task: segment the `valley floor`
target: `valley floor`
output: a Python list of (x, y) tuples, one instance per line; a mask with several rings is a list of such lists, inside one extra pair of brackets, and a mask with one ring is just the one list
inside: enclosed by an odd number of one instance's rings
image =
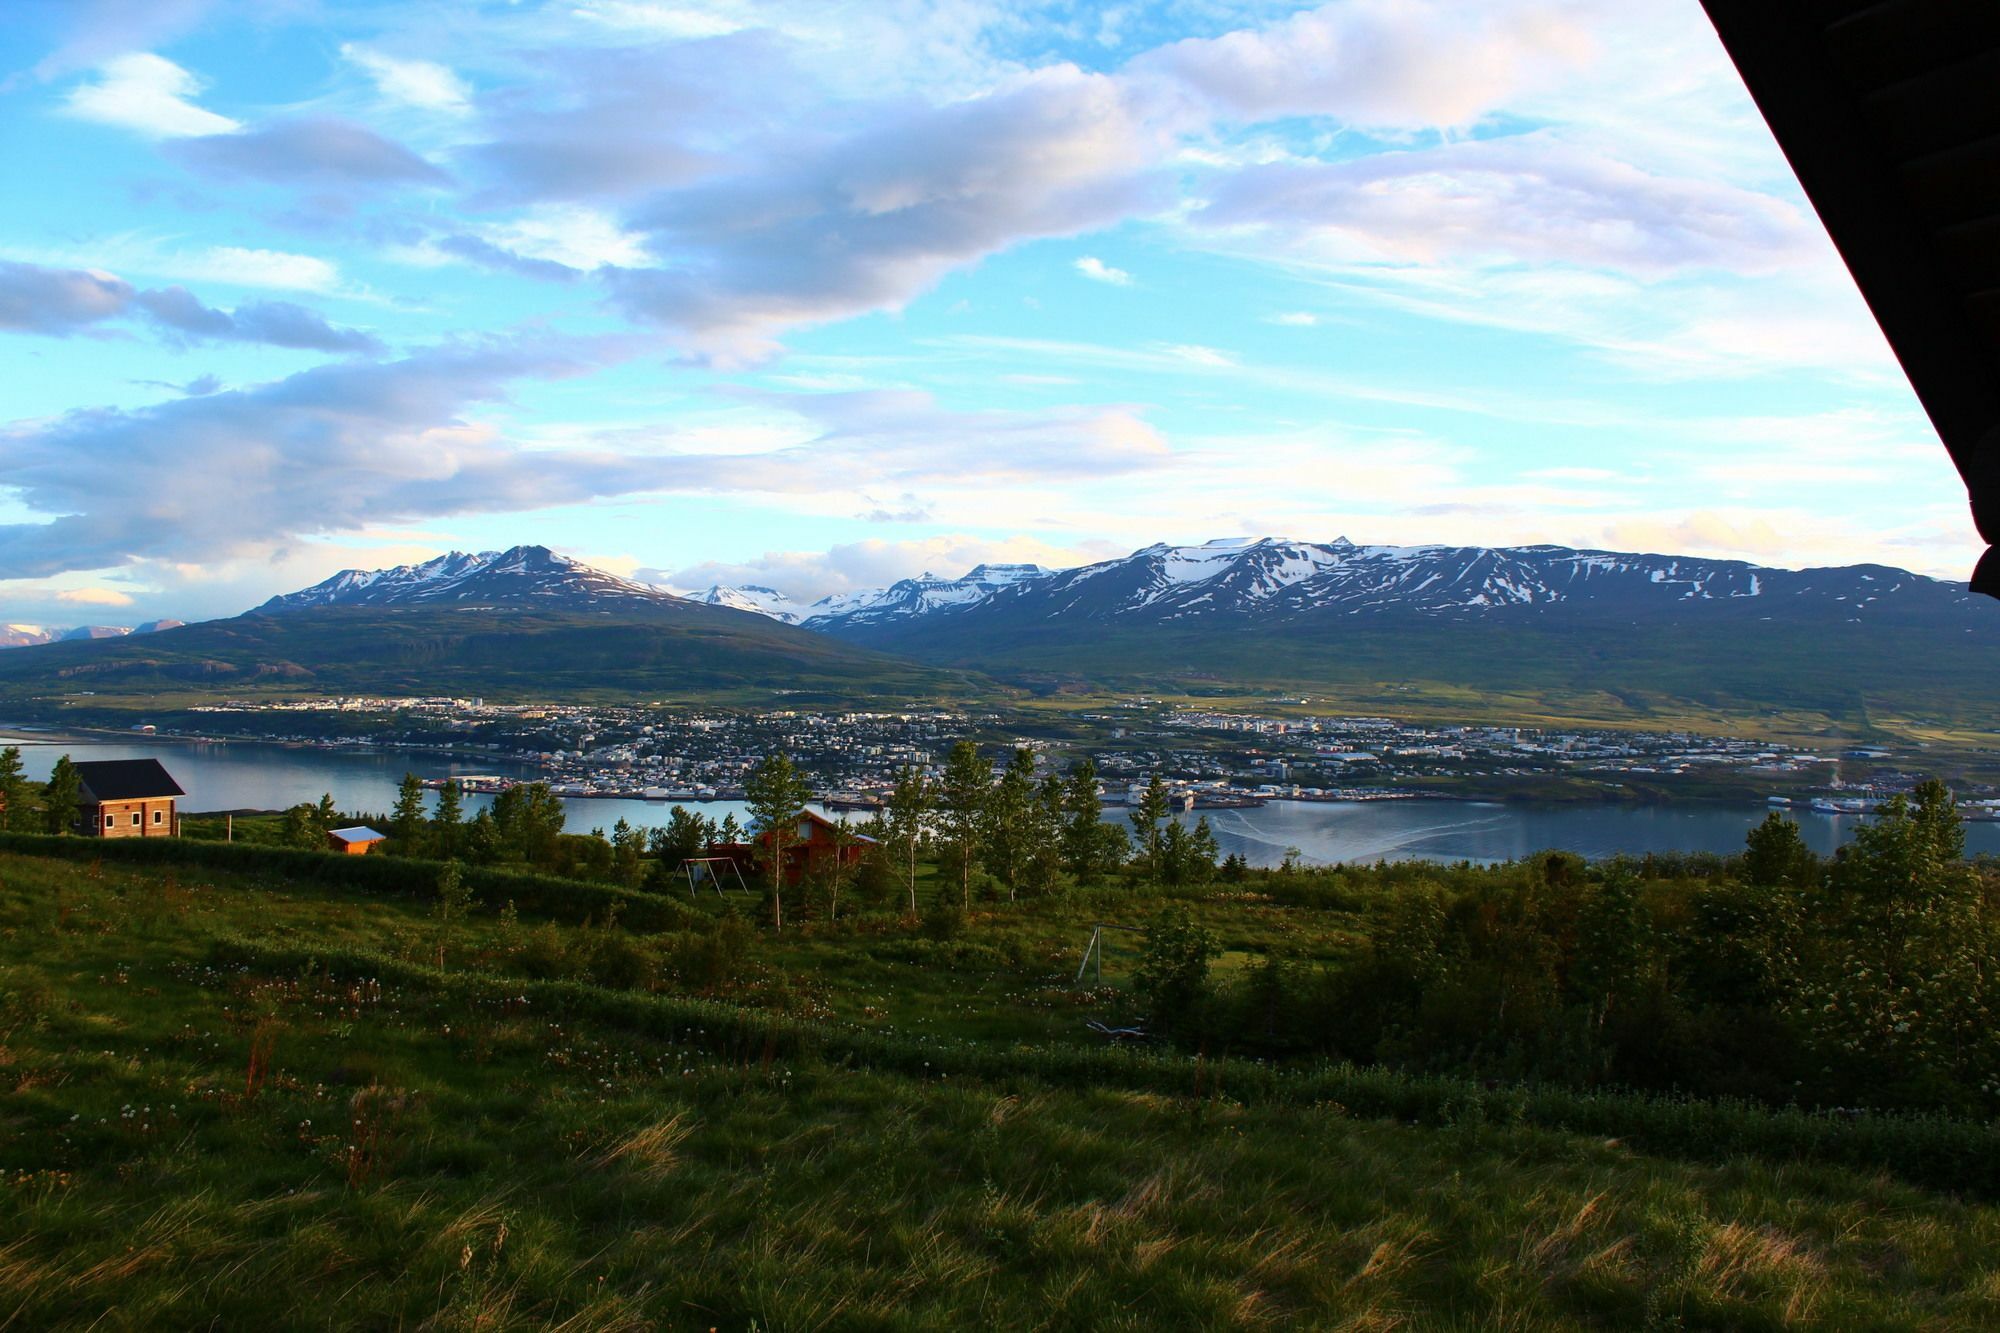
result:
[[(368, 897), (255, 871), (107, 864), (0, 853), (0, 1170), (0, 1328), (289, 1327), (561, 1328), (1782, 1327), (1973, 1328), (2000, 1320), (2000, 1209), (1870, 1172), (1720, 1153), (1651, 1154), (1622, 1139), (1490, 1117), (1476, 1089), (1385, 1115), (1359, 1075), (1352, 1096), (1267, 1096), (1272, 1081), (1193, 1060), (1132, 1058), (1075, 1045), (1073, 1016), (1017, 1005), (995, 994), (907, 995), (863, 1012), (897, 977), (896, 950), (937, 952), (913, 930), (884, 928), (868, 961), (834, 962), (837, 941), (801, 936), (781, 954), (789, 973), (827, 979), (793, 1014), (831, 1007), (861, 1030), (573, 980), (535, 980), (537, 950), (589, 955), (611, 971), (632, 941), (616, 928), (491, 913), (441, 925), (425, 902)], [(1050, 1005), (1070, 964), (1020, 944), (1023, 968), (1048, 972)], [(926, 1047), (922, 1014), (951, 1033)], [(1247, 935), (1290, 927), (1247, 915)], [(1006, 928), (982, 946), (1008, 952)]]

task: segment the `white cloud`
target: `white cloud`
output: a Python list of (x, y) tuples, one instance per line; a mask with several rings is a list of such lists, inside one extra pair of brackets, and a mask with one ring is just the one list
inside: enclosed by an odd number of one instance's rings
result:
[(65, 604), (90, 606), (123, 607), (132, 605), (135, 600), (131, 595), (115, 589), (95, 586), (62, 590), (55, 594), (55, 600)]
[(5, 258), (54, 267), (99, 271), (110, 269), (121, 273), (282, 290), (333, 292), (340, 287), (340, 271), (333, 262), (319, 257), (284, 251), (228, 246), (184, 250), (159, 237), (131, 233), (100, 238), (87, 247), (5, 247)]
[(550, 203), (535, 206), (517, 218), (481, 228), (481, 238), (513, 254), (589, 271), (602, 265), (636, 266), (646, 263), (649, 257), (641, 237), (623, 230), (615, 219), (600, 210), (579, 204)]
[(396, 58), (354, 43), (346, 43), (340, 49), (343, 56), (364, 71), (384, 96), (394, 101), (417, 108), (459, 115), (469, 112), (471, 91), (464, 81), (448, 67), (431, 61)]
[(1175, 360), (1209, 368), (1234, 368), (1237, 364), (1236, 358), (1225, 352), (1211, 347), (1195, 344), (1180, 344), (1163, 347), (1162, 352)]
[(181, 261), (180, 270), (187, 277), (234, 283), (238, 285), (278, 289), (329, 292), (340, 286), (337, 265), (318, 257), (273, 250), (236, 247), (214, 247)]
[(1129, 272), (1107, 265), (1095, 256), (1085, 256), (1076, 260), (1074, 264), (1075, 269), (1086, 278), (1102, 283), (1119, 286), (1130, 286), (1134, 280)]
[(1448, 3), (1444, 0), (1347, 0), (1292, 15), (1265, 27), (1180, 41), (1143, 55), (1130, 66), (1135, 75), (1175, 82), (1223, 115), (1253, 122), (1293, 116), (1330, 116), (1355, 125), (1395, 128), (1468, 126), (1525, 90), (1555, 79), (1595, 55), (1590, 32), (1549, 5)]
[(1337, 163), (1297, 160), (1249, 168), (1215, 180), (1208, 205), (1195, 215), (1198, 226), (1254, 229), (1264, 241), (1356, 263), (1566, 264), (1653, 276), (1695, 268), (1754, 274), (1810, 262), (1817, 252), (1818, 232), (1799, 207), (1768, 195), (1703, 179), (1660, 176), (1574, 146), (1547, 132), (1459, 143), (1413, 152), (1382, 153)]
[(1292, 311), (1276, 313), (1269, 317), (1268, 322), (1286, 327), (1312, 327), (1319, 324), (1319, 316), (1309, 312)]
[(631, 313), (678, 331), (694, 351), (737, 361), (771, 352), (776, 335), (790, 328), (901, 306), (955, 269), (1032, 237), (1078, 234), (1166, 202), (1166, 183), (1151, 170), (1162, 150), (1159, 132), (1140, 118), (1117, 80), (1057, 65), (1013, 81), (992, 94), (926, 110), (877, 108), (859, 131), (832, 138), (804, 160), (790, 147), (729, 176), (662, 193), (633, 217), (659, 261), (653, 268), (606, 270), (616, 300)]
[(225, 134), (240, 130), (240, 122), (195, 105), (192, 100), (205, 86), (202, 80), (171, 61), (152, 53), (136, 52), (112, 58), (97, 67), (95, 81), (82, 84), (71, 91), (64, 106), (70, 116), (131, 130), (149, 137), (164, 138)]
[(270, 551), (305, 535), (361, 531), (385, 523), (437, 515), (520, 511), (657, 488), (650, 461), (602, 450), (521, 448), (472, 413), (503, 398), (515, 380), (560, 378), (592, 370), (624, 350), (604, 343), (437, 347), (395, 362), (327, 364), (253, 388), (176, 399), (132, 410), (85, 409), (0, 430), (0, 486), (40, 521), (0, 523), (0, 579), (32, 578), (153, 561), (204, 563)]
[(654, 2), (650, 0), (585, 0), (575, 5), (575, 12), (581, 17), (610, 28), (639, 32), (654, 37), (683, 40), (720, 36), (740, 30), (745, 25), (742, 19), (712, 7)]
[(698, 592), (715, 585), (740, 586), (747, 584), (774, 588), (798, 602), (808, 603), (821, 597), (867, 591), (927, 572), (954, 578), (983, 563), (1031, 563), (1059, 569), (1106, 558), (1112, 549), (1101, 543), (1059, 544), (1032, 536), (986, 537), (958, 532), (903, 540), (867, 540), (840, 544), (823, 551), (771, 551), (741, 561), (709, 561), (668, 570), (640, 569), (636, 575), (682, 592)]

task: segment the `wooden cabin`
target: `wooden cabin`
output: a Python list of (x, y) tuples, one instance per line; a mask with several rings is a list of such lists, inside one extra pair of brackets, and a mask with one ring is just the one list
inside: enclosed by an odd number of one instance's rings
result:
[[(849, 842), (843, 847), (836, 833), (842, 825), (818, 813), (809, 810), (802, 813), (788, 839), (785, 849), (785, 883), (794, 884), (826, 867), (837, 858), (841, 865), (850, 869), (857, 867), (874, 845), (876, 840), (848, 829)], [(733, 859), (746, 876), (767, 872), (772, 841), (770, 833), (753, 830), (752, 841), (711, 845), (708, 855)]]
[(379, 845), (387, 839), (388, 835), (364, 826), (356, 826), (328, 831), (327, 836), (328, 850), (348, 855), (364, 855), (376, 850)]
[(80, 781), (79, 815), (74, 831), (80, 835), (108, 838), (178, 836), (179, 824), (176, 801), (186, 794), (156, 758), (76, 762), (74, 766)]

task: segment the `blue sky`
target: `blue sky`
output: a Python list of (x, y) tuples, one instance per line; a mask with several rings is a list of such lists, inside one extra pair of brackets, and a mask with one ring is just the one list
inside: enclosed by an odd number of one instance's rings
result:
[(65, 624), (227, 614), (340, 569), (534, 541), (675, 588), (754, 581), (805, 598), (998, 559), (1071, 565), (1153, 543), (1257, 534), (1380, 542), (1528, 542), (1698, 553), (1793, 565), (1875, 560), (1960, 577), (1977, 554), (1960, 483), (1694, 0), (1344, 0), (1320, 6), (1238, 0), (1086, 5), (937, 0), (795, 3), (13, 0), (0, 41), (0, 161), (12, 186), (0, 246), (0, 619)]

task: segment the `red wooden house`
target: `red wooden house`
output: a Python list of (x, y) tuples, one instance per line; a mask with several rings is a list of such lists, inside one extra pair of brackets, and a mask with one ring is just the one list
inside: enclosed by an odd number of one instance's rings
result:
[(185, 793), (156, 758), (76, 762), (74, 767), (79, 779), (79, 803), (74, 832), (86, 836), (110, 838), (174, 836), (180, 832), (176, 803)]
[[(846, 827), (811, 810), (803, 812), (786, 838), (784, 883), (791, 885), (835, 862), (851, 870), (863, 860), (877, 840), (847, 829), (844, 845), (838, 832)], [(750, 842), (710, 844), (708, 855), (733, 859), (746, 877), (767, 873), (773, 840), (769, 832), (753, 828)]]

